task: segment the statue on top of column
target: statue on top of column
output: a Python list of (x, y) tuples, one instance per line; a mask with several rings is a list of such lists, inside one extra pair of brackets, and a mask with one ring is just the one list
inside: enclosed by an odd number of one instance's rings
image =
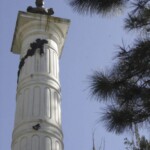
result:
[(36, 3), (36, 7), (29, 6), (27, 9), (27, 12), (34, 13), (44, 14), (49, 15), (53, 15), (54, 13), (53, 9), (51, 8), (48, 9), (44, 8), (44, 0), (36, 0), (35, 5)]

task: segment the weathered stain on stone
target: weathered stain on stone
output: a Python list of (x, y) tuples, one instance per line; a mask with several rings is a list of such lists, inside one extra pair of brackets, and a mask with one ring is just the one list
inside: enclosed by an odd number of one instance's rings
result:
[(30, 45), (31, 49), (28, 50), (26, 55), (22, 58), (19, 65), (18, 76), (17, 83), (19, 79), (20, 72), (25, 63), (25, 61), (29, 56), (32, 57), (35, 53), (38, 48), (39, 50), (39, 54), (42, 55), (44, 54), (44, 44), (47, 44), (49, 42), (47, 40), (43, 39), (37, 39), (36, 42), (31, 43)]

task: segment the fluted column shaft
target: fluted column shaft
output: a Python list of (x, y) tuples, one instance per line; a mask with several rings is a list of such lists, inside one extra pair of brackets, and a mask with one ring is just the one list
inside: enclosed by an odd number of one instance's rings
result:
[(20, 23), (17, 27), (15, 37), (14, 37), (17, 42), (13, 44), (13, 48), (17, 48), (17, 51), (14, 50), (15, 53), (20, 53), (20, 62), (18, 72), (18, 81), (16, 101), (16, 107), (15, 122), (13, 134), (12, 146), (12, 150), (63, 150), (63, 136), (61, 126), (61, 97), (60, 93), (59, 70), (59, 57), (60, 57), (66, 31), (64, 33), (63, 29), (66, 30), (66, 28), (62, 28), (60, 19), (58, 23), (58, 18), (49, 18), (44, 15), (38, 15), (27, 13), (20, 13)]

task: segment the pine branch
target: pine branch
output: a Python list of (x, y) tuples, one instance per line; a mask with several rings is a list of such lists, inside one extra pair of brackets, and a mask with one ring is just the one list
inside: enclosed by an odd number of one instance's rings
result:
[(124, 8), (125, 4), (129, 1), (127, 0), (71, 0), (70, 4), (73, 8), (73, 9), (79, 13), (86, 14), (88, 13), (93, 14), (99, 14), (103, 15), (112, 14), (110, 13), (120, 10), (123, 6)]

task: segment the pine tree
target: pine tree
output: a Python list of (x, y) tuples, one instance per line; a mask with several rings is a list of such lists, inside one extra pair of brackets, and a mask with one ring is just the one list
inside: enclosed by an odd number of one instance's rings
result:
[(101, 119), (105, 124), (108, 131), (113, 131), (117, 133), (121, 133), (127, 129), (131, 129), (133, 124), (139, 125), (148, 124), (150, 123), (150, 0), (73, 0), (69, 3), (74, 9), (80, 13), (87, 14), (89, 13), (94, 14), (106, 15), (111, 13), (122, 9), (126, 6), (131, 7), (132, 5), (132, 9), (128, 14), (128, 16), (125, 20), (125, 29), (130, 31), (133, 30), (139, 31), (141, 36), (137, 38), (132, 46), (119, 46), (120, 51), (116, 57), (117, 61), (110, 70), (105, 72), (99, 71), (94, 72), (91, 78), (91, 89), (92, 95), (96, 96), (96, 100), (100, 102), (106, 102), (107, 106), (103, 113)]

